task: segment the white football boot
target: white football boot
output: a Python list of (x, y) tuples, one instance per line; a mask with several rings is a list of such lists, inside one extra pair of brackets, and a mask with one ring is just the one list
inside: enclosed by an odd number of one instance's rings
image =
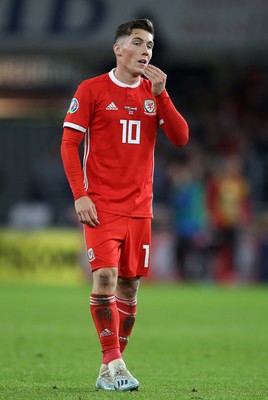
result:
[(116, 359), (108, 364), (111, 376), (113, 377), (114, 386), (115, 390), (122, 391), (131, 391), (138, 390), (139, 386), (139, 383), (136, 378), (132, 376), (130, 372), (127, 370), (126, 365), (122, 359)]
[(96, 382), (96, 388), (99, 390), (104, 390), (108, 391), (111, 390), (115, 390), (114, 381), (109, 369), (107, 365), (103, 364), (102, 364), (100, 368), (99, 374), (98, 378)]

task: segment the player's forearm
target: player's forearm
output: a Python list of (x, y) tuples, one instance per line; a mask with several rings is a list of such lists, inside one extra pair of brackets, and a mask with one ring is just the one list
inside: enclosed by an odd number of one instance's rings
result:
[(73, 139), (68, 131), (68, 129), (64, 129), (64, 132), (61, 145), (61, 155), (64, 168), (67, 178), (73, 194), (75, 200), (83, 196), (87, 196), (84, 186), (83, 179), (83, 173), (80, 160), (78, 149), (81, 140), (77, 140), (77, 138)]
[(159, 108), (162, 121), (161, 127), (171, 142), (178, 146), (183, 146), (187, 143), (189, 136), (189, 130), (187, 122), (175, 107), (168, 94), (165, 89), (160, 95), (156, 97), (157, 104)]

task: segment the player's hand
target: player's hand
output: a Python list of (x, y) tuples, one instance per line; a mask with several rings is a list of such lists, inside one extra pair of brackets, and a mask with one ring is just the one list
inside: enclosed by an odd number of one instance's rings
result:
[(152, 82), (152, 89), (155, 96), (159, 95), (164, 90), (166, 85), (167, 75), (157, 67), (154, 66), (150, 64), (145, 67), (144, 71), (144, 75), (146, 78)]
[(90, 226), (91, 227), (95, 227), (100, 224), (99, 220), (98, 219), (97, 212), (94, 204), (88, 196), (83, 196), (75, 201), (75, 208), (77, 216), (79, 220), (79, 221)]

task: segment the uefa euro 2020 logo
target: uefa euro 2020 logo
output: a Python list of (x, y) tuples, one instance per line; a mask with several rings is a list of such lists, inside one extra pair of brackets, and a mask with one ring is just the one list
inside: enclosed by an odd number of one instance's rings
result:
[(73, 98), (70, 105), (69, 109), (67, 113), (73, 114), (74, 113), (78, 110), (79, 106), (79, 103), (77, 99), (75, 98)]

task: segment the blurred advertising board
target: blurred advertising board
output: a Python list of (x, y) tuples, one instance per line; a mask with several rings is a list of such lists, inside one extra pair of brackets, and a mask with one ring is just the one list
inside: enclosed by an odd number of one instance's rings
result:
[[(0, 49), (7, 51), (67, 51), (82, 50), (95, 51), (99, 54), (109, 50), (113, 40), (112, 34), (119, 23), (135, 18), (149, 17), (156, 23), (156, 37), (164, 44), (164, 48), (172, 51), (172, 57), (186, 56), (190, 58), (196, 56), (203, 57), (210, 53), (232, 52), (247, 53), (263, 50), (268, 47), (268, 0), (228, 0), (223, 2), (218, 0), (154, 0), (137, 0), (126, 4), (125, 0), (1, 0), (0, 5)], [(93, 54), (88, 53), (89, 57)]]

